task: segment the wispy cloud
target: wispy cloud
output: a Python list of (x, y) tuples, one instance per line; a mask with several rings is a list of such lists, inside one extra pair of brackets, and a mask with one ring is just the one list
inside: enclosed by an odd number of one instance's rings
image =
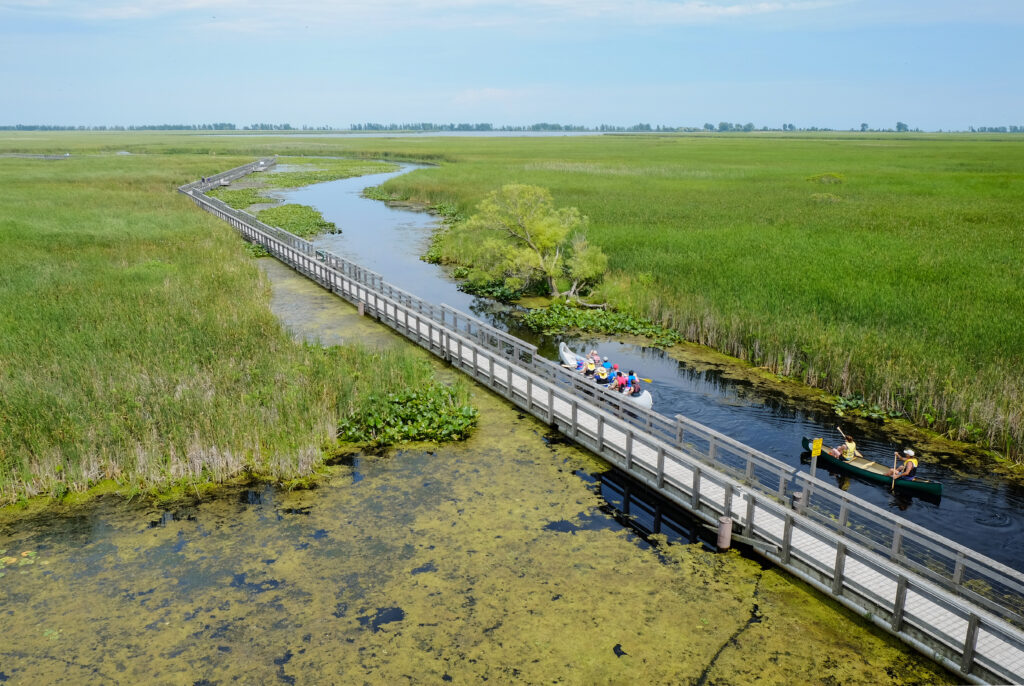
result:
[(385, 32), (403, 29), (442, 30), (501, 28), (527, 30), (607, 28), (702, 25), (727, 25), (746, 21), (774, 27), (813, 27), (848, 28), (852, 26), (917, 25), (936, 23), (975, 23), (997, 21), (1002, 25), (1024, 24), (1024, 3), (1019, 0), (928, 0), (927, 5), (889, 0), (519, 0), (343, 0), (336, 2), (317, 0), (179, 0), (172, 3), (165, 0), (0, 0), (0, 17), (8, 16), (99, 23), (159, 20), (187, 27), (263, 35), (289, 29), (305, 29), (323, 32)]
[(599, 21), (605, 23), (651, 24), (656, 23), (697, 23), (758, 15), (773, 15), (821, 10), (850, 0), (525, 0), (513, 3), (506, 0), (408, 0), (346, 1), (328, 4), (311, 0), (286, 3), (270, 0), (183, 0), (174, 3), (158, 0), (0, 0), (0, 10), (58, 18), (91, 21), (133, 20), (177, 16), (204, 19), (232, 18), (244, 22), (249, 28), (300, 24), (327, 25), (375, 24), (483, 26), (490, 25), (526, 25), (539, 21)]

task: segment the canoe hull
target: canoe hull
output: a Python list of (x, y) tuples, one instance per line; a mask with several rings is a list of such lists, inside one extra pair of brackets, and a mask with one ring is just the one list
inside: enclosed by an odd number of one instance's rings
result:
[[(819, 461), (829, 464), (840, 469), (865, 480), (889, 486), (893, 485), (892, 477), (884, 475), (889, 468), (878, 463), (859, 458), (850, 463), (835, 457), (823, 450), (818, 457)], [(895, 479), (895, 489), (905, 492), (915, 492), (938, 496), (942, 495), (942, 483), (918, 478), (913, 480), (905, 479)], [(810, 452), (812, 440), (804, 437), (802, 443), (804, 450)]]
[(568, 346), (565, 342), (559, 342), (559, 356), (563, 364), (571, 368), (575, 369), (576, 367), (578, 357)]
[[(581, 356), (576, 355), (568, 346), (565, 342), (559, 342), (559, 357), (563, 365), (571, 369), (576, 370), (577, 361)], [(636, 396), (629, 394), (623, 394), (623, 397), (645, 409), (651, 409), (653, 405), (653, 395), (646, 389)], [(597, 381), (598, 385), (603, 385), (608, 388), (607, 381), (603, 384)]]

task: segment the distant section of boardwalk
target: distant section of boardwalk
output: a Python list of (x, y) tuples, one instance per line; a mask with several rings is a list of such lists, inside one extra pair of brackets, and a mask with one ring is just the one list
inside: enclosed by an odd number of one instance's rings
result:
[(248, 241), (263, 246), (269, 253), (474, 378), (711, 525), (728, 515), (738, 536), (760, 554), (973, 683), (1024, 683), (1024, 575), (852, 496), (726, 436), (681, 416), (670, 419), (642, 408), (537, 356), (535, 347), (449, 307), (426, 302), (389, 284), (379, 275), (326, 251), (315, 249), (311, 243), (206, 196), (204, 191), (274, 165), (274, 159), (264, 159), (179, 188), (199, 206), (231, 224)]

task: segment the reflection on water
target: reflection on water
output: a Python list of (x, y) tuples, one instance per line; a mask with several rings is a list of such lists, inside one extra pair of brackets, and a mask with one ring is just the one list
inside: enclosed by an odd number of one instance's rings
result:
[[(318, 237), (316, 244), (381, 273), (386, 280), (428, 301), (467, 311), (533, 344), (549, 359), (557, 359), (557, 342), (564, 339), (577, 351), (596, 348), (626, 369), (633, 369), (654, 382), (645, 386), (654, 394), (654, 409), (665, 416), (685, 415), (793, 466), (799, 466), (802, 436), (824, 436), (827, 444), (839, 441), (835, 416), (807, 408), (794, 399), (755, 386), (718, 365), (686, 362), (671, 358), (659, 349), (588, 336), (577, 338), (539, 336), (519, 326), (514, 309), (462, 293), (443, 268), (420, 261), (436, 219), (429, 215), (359, 197), (362, 189), (421, 167), (409, 164), (400, 171), (321, 184), (286, 192), (286, 200), (314, 206), (344, 230), (342, 234)], [(838, 482), (842, 489), (1016, 568), (1024, 567), (1024, 494), (1020, 487), (984, 474), (965, 475), (940, 464), (955, 462), (953, 455), (924, 454), (919, 470), (922, 477), (944, 483), (942, 503), (894, 494), (875, 484), (848, 477)], [(882, 462), (897, 448), (879, 426), (857, 425), (857, 441), (863, 454)], [(979, 511), (996, 514), (1006, 524), (1000, 536), (990, 536), (973, 524)]]

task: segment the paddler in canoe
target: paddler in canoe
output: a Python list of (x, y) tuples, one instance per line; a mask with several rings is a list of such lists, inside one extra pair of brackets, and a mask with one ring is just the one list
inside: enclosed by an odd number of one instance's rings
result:
[[(894, 479), (911, 480), (916, 480), (916, 473), (918, 465), (918, 461), (913, 450), (909, 448), (904, 449), (902, 458), (905, 462), (899, 467), (895, 467), (887, 472), (886, 476), (894, 477)], [(901, 457), (898, 453), (894, 452), (894, 455), (897, 459)]]
[(851, 462), (857, 457), (863, 458), (863, 456), (857, 448), (856, 444), (852, 437), (848, 436), (842, 432), (841, 428), (837, 427), (844, 439), (844, 444), (833, 448), (829, 449), (829, 453), (834, 457), (839, 458), (847, 462)]

